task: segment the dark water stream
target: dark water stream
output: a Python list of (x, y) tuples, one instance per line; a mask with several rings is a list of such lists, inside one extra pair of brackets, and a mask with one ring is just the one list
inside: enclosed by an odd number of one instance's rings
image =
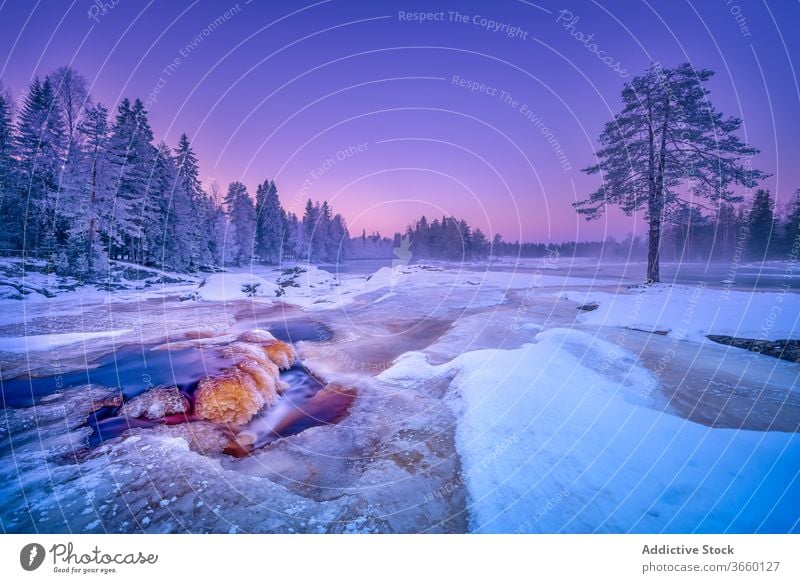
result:
[[(30, 407), (42, 397), (57, 391), (90, 383), (110, 387), (119, 387), (126, 401), (153, 387), (161, 385), (175, 385), (184, 393), (191, 404), (198, 383), (203, 377), (216, 375), (234, 364), (217, 349), (186, 348), (177, 350), (152, 350), (153, 345), (127, 345), (99, 359), (93, 368), (45, 377), (19, 377), (1, 382), (4, 407)], [(346, 415), (354, 397), (354, 393), (344, 390), (326, 389), (324, 383), (310, 375), (302, 366), (295, 366), (281, 374), (281, 378), (287, 385), (287, 389), (273, 406), (261, 412), (247, 427), (256, 435), (256, 446), (262, 446), (278, 438), (298, 433), (312, 426), (336, 423)], [(117, 437), (131, 428), (191, 422), (194, 418), (191, 409), (185, 414), (173, 415), (157, 420), (136, 419), (118, 415), (118, 407), (104, 407), (91, 414), (87, 424), (93, 429), (89, 445), (96, 446), (106, 440)], [(286, 321), (267, 328), (275, 337), (290, 342), (328, 340), (332, 334), (317, 323)]]

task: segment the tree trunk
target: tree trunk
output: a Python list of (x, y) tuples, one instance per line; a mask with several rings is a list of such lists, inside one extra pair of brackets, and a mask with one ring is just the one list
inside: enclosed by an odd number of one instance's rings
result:
[(89, 227), (89, 243), (88, 266), (88, 270), (90, 275), (94, 274), (93, 254), (95, 231), (95, 223), (94, 208), (96, 201), (97, 164), (96, 162), (97, 152), (95, 150), (95, 156), (92, 167), (92, 181), (91, 204), (91, 215)]
[(661, 226), (660, 213), (653, 215), (651, 213), (649, 229), (648, 253), (647, 284), (660, 283), (660, 278), (659, 273)]
[(656, 192), (657, 188), (656, 177), (656, 161), (652, 103), (649, 89), (646, 94), (648, 110), (647, 128), (648, 132), (648, 177), (649, 203), (648, 207), (649, 222), (647, 284), (659, 282), (659, 267), (660, 223), (661, 212), (656, 212)]
[[(655, 169), (655, 184), (651, 184), (649, 207), (649, 225), (648, 270), (647, 278), (648, 284), (660, 283), (659, 269), (662, 220), (664, 209), (664, 177), (666, 158), (666, 138), (669, 125), (670, 113), (669, 92), (664, 97), (664, 119), (661, 130), (661, 141), (658, 161), (658, 165)], [(651, 153), (653, 152), (652, 132), (650, 135)], [(652, 167), (652, 156), (651, 160), (651, 176), (653, 176)]]

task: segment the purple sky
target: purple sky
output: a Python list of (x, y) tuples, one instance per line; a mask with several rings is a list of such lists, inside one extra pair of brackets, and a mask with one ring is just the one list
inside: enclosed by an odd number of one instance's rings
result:
[[(253, 195), (258, 181), (275, 179), (284, 206), (299, 213), (306, 198), (327, 199), (347, 218), (352, 232), (378, 229), (387, 235), (419, 216), (455, 215), (509, 240), (586, 240), (643, 232), (641, 224), (616, 212), (590, 224), (575, 214), (571, 203), (597, 187), (597, 179), (579, 171), (592, 162), (597, 135), (618, 106), (624, 71), (639, 73), (654, 59), (670, 66), (686, 61), (718, 72), (710, 84), (713, 102), (726, 114), (743, 117), (745, 139), (763, 151), (753, 164), (774, 176), (765, 182), (783, 205), (800, 183), (800, 94), (793, 64), (800, 53), (798, 2), (705, 1), (701, 2), (531, 2), (516, 0), (489, 2), (380, 2), (332, 0), (319, 2), (223, 1), (150, 2), (121, 0), (63, 2), (0, 0), (0, 79), (17, 97), (33, 77), (70, 63), (91, 81), (93, 98), (113, 107), (123, 96), (150, 98), (149, 111), (155, 134), (172, 145), (186, 131), (200, 158), (203, 181), (217, 181), (224, 189), (231, 180), (243, 180)], [(413, 22), (404, 19), (416, 11), (441, 12), (440, 20)], [(593, 35), (594, 48), (614, 63), (608, 65), (573, 34)], [(454, 77), (486, 86), (485, 93), (454, 83)], [(563, 9), (579, 19), (567, 30)], [(494, 32), (490, 20), (507, 27)]]

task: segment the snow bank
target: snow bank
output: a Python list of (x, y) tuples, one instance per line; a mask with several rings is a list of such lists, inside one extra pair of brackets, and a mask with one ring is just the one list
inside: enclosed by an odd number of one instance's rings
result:
[(252, 273), (222, 273), (212, 275), (205, 279), (195, 291), (196, 297), (206, 301), (229, 301), (253, 297), (266, 298), (275, 298), (278, 293), (279, 287), (274, 283)]
[(312, 311), (325, 310), (341, 307), (353, 301), (354, 297), (363, 291), (363, 279), (359, 277), (348, 277), (348, 285), (342, 287), (342, 282), (329, 272), (312, 265), (302, 265), (283, 270), (277, 281), (279, 288), (278, 294), (281, 301)]
[(278, 280), (278, 286), (283, 290), (282, 294), (289, 298), (296, 297), (302, 297), (319, 296), (329, 292), (339, 284), (331, 273), (313, 266), (299, 266), (284, 270)]
[(125, 330), (116, 330), (101, 332), (87, 332), (56, 334), (40, 335), (16, 337), (4, 337), (0, 338), (0, 351), (20, 353), (43, 351), (80, 342), (84, 342), (99, 338), (111, 338), (123, 335), (132, 331), (127, 329)]
[(630, 327), (648, 330), (669, 330), (672, 337), (701, 340), (708, 334), (775, 340), (800, 337), (800, 295), (780, 292), (750, 292), (714, 289), (701, 286), (657, 285), (632, 289), (629, 293), (581, 292), (573, 291), (563, 292), (562, 297), (581, 304), (596, 302), (600, 305), (598, 309), (580, 316), (582, 323), (594, 325)]
[[(537, 343), (513, 350), (488, 350), (466, 353), (443, 367), (454, 367), (457, 372), (451, 386), (454, 412), (459, 416), (455, 440), (462, 460), (462, 477), (469, 491), (471, 530), (482, 532), (795, 532), (800, 530), (800, 513), (795, 503), (800, 495), (800, 435), (712, 429), (646, 406), (656, 380), (625, 351), (582, 332), (557, 329), (538, 334)], [(423, 373), (425, 368), (414, 355), (400, 360), (397, 372), (386, 372), (386, 377), (417, 379), (410, 369)]]

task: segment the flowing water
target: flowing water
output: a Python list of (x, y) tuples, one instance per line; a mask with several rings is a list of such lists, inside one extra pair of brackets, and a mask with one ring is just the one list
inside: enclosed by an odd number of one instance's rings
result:
[[(42, 397), (64, 389), (90, 384), (112, 387), (119, 387), (126, 401), (157, 385), (177, 386), (192, 404), (198, 382), (204, 377), (217, 375), (234, 364), (231, 360), (221, 355), (219, 349), (186, 348), (175, 350), (151, 350), (156, 345), (130, 345), (123, 346), (82, 370), (44, 377), (22, 377), (1, 381), (4, 407), (29, 407)], [(264, 409), (246, 428), (256, 434), (255, 445), (259, 448), (278, 438), (298, 433), (312, 426), (336, 423), (345, 416), (356, 394), (346, 389), (326, 388), (325, 384), (298, 365), (280, 374), (287, 387), (274, 406)], [(89, 440), (92, 447), (121, 435), (132, 428), (191, 422), (195, 420), (192, 410), (156, 420), (135, 419), (119, 415), (119, 407), (104, 407), (91, 414), (87, 423), (93, 430)], [(328, 340), (332, 336), (329, 330), (314, 322), (298, 321), (283, 321), (266, 327), (276, 338), (291, 342)]]

